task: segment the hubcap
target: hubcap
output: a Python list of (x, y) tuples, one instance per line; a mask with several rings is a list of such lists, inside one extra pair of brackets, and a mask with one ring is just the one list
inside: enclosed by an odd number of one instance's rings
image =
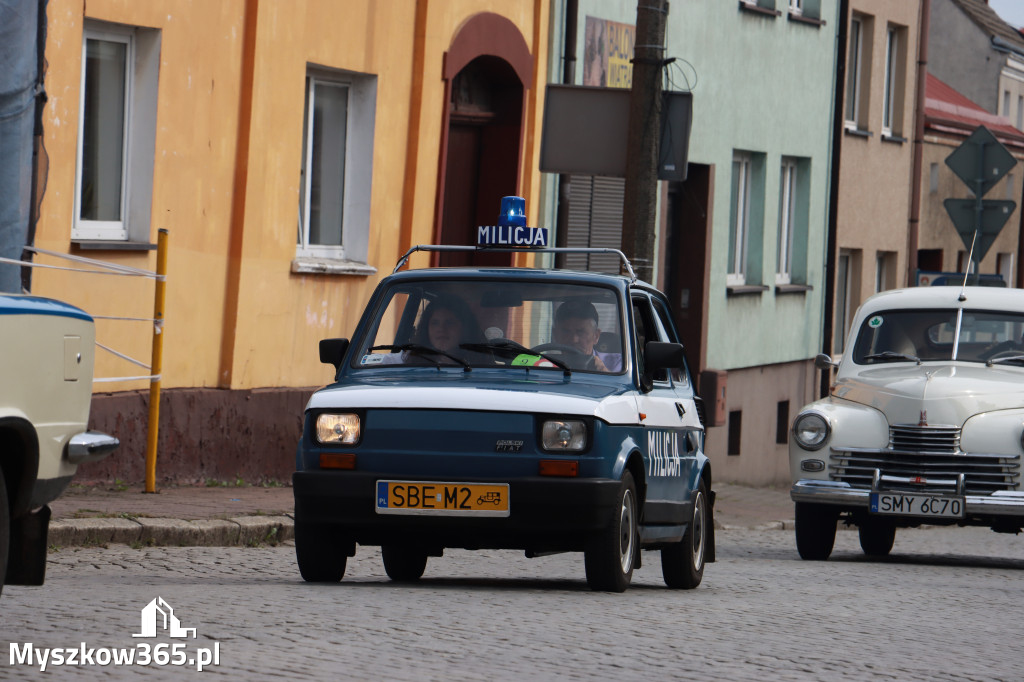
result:
[(694, 515), (692, 523), (692, 544), (691, 548), (694, 569), (700, 570), (703, 565), (705, 546), (705, 504), (704, 497), (699, 491), (695, 502)]
[(622, 500), (620, 515), (620, 533), (619, 537), (620, 551), (620, 563), (623, 574), (629, 572), (632, 567), (635, 537), (635, 506), (632, 490), (626, 490)]

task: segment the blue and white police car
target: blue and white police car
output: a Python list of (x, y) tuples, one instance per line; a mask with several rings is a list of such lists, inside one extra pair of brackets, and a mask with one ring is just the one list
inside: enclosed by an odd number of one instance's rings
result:
[[(380, 546), (386, 574), (394, 581), (416, 581), (423, 575), (429, 557), (441, 557), (445, 548), (524, 550), (529, 557), (558, 552), (583, 552), (587, 582), (592, 589), (623, 592), (641, 563), (641, 550), (660, 550), (663, 578), (671, 588), (694, 588), (701, 582), (706, 562), (714, 561), (712, 472), (705, 454), (702, 409), (664, 295), (635, 278), (627, 260), (616, 250), (628, 275), (518, 268), (459, 267), (399, 271), (414, 251), (474, 248), (415, 246), (373, 293), (353, 337), (321, 340), (320, 360), (337, 368), (334, 383), (314, 393), (307, 406), (294, 476), (296, 553), (300, 573), (307, 582), (339, 582), (358, 545)], [(528, 248), (546, 251), (547, 230), (525, 226), (522, 198), (509, 199), (498, 225), (480, 228), (481, 250)]]

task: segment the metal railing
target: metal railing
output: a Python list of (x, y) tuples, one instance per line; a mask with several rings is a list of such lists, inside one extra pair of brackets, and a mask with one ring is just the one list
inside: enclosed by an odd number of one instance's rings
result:
[(155, 280), (154, 309), (152, 318), (92, 315), (93, 319), (145, 322), (153, 324), (151, 358), (148, 364), (96, 341), (97, 347), (123, 360), (147, 370), (150, 374), (129, 376), (93, 378), (93, 384), (125, 381), (148, 380), (150, 384), (150, 391), (147, 438), (145, 492), (155, 493), (155, 477), (159, 423), (159, 404), (161, 383), (163, 335), (168, 232), (161, 228), (158, 233), (156, 272), (30, 246), (24, 247), (26, 251), (89, 266), (91, 268), (59, 266), (0, 257), (0, 263), (7, 263), (25, 267), (105, 275), (151, 278)]

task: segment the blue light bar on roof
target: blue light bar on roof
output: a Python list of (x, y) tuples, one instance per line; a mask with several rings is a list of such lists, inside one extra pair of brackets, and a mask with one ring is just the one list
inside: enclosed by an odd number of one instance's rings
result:
[(519, 247), (523, 248), (548, 246), (548, 228), (526, 227), (525, 199), (521, 197), (510, 196), (502, 198), (497, 226), (478, 226), (477, 246), (488, 246)]

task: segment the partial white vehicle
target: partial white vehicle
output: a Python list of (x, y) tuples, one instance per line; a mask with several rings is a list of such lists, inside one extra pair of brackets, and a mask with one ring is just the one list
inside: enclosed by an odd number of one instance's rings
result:
[(843, 359), (836, 366), (827, 355), (819, 355), (815, 363), (823, 370), (839, 367), (829, 396), (804, 407), (795, 419), (790, 444), (791, 496), (795, 503), (797, 547), (802, 559), (825, 560), (831, 553), (839, 520), (858, 526), (861, 546), (867, 555), (884, 556), (892, 550), (896, 528), (930, 525), (987, 526), (998, 532), (1019, 533), (1024, 525), (1024, 493), (1021, 489), (1020, 471), (1024, 434), (1024, 290), (981, 287), (942, 287), (890, 290), (869, 298), (855, 314)]
[(0, 589), (5, 584), (42, 585), (45, 575), (48, 525), (51, 511), (47, 505), (67, 488), (80, 463), (102, 459), (118, 446), (117, 438), (87, 429), (92, 393), (95, 335), (93, 317), (75, 307), (55, 300), (30, 296), (0, 294), (0, 477)]

